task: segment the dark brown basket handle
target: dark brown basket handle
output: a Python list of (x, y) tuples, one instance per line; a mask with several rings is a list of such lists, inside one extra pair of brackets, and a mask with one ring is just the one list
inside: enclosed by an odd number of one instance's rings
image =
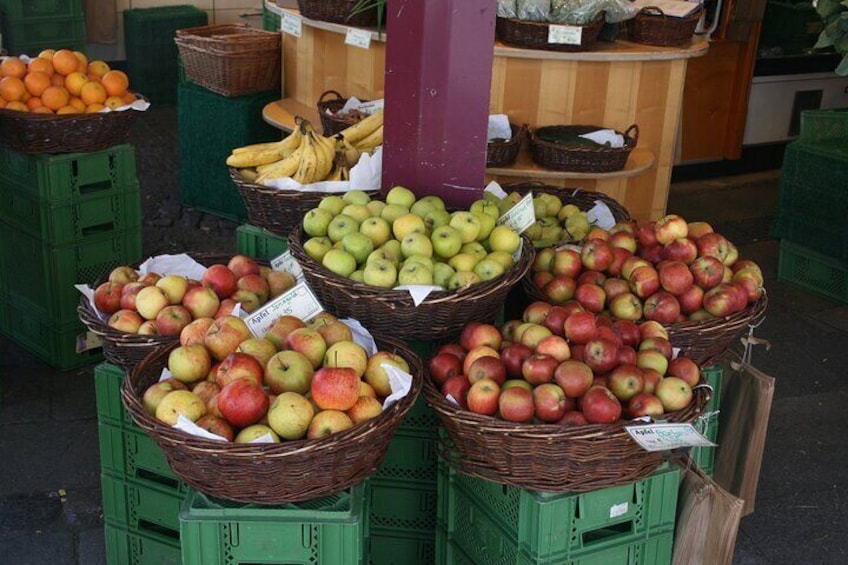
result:
[[(634, 145), (638, 142), (639, 132), (639, 128), (637, 124), (633, 124), (627, 128), (624, 133), (625, 137), (633, 137)], [(629, 134), (632, 130), (634, 133), (632, 136)]]
[(639, 14), (652, 15), (658, 15), (666, 18), (667, 16), (661, 8), (657, 6), (645, 6), (640, 10)]
[(327, 90), (321, 94), (317, 103), (318, 104), (325, 102), (325, 97), (329, 95), (335, 95), (336, 99), (340, 100), (344, 100), (343, 96), (338, 92), (334, 90)]

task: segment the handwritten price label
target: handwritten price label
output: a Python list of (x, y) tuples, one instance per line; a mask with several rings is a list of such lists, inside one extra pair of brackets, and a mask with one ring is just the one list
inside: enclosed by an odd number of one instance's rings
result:
[(548, 43), (557, 44), (580, 45), (582, 40), (582, 27), (577, 26), (559, 25), (549, 25)]
[(271, 266), (272, 270), (289, 272), (299, 281), (303, 281), (303, 271), (297, 260), (291, 255), (290, 251), (287, 251), (271, 260)]
[(367, 31), (355, 28), (348, 28), (346, 33), (345, 44), (367, 50), (370, 49), (371, 37), (371, 33)]
[(284, 12), (281, 19), (281, 32), (300, 38), (302, 34), (302, 18), (296, 15)]
[(290, 290), (267, 304), (262, 308), (248, 315), (244, 320), (255, 337), (264, 337), (267, 332), (277, 319), (285, 315), (291, 315), (299, 318), (305, 322), (311, 319), (324, 309), (310, 288), (304, 283), (300, 283)]
[(645, 451), (664, 451), (687, 447), (710, 447), (716, 445), (703, 436), (692, 424), (648, 424), (650, 425), (625, 426), (625, 430)]
[(518, 233), (522, 233), (533, 224), (536, 220), (533, 204), (533, 197), (532, 192), (525, 196), (508, 211), (497, 220), (497, 225), (506, 225), (514, 230)]

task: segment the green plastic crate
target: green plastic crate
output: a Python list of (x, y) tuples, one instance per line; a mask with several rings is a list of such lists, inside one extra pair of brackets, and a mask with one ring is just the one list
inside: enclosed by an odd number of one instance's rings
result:
[(247, 220), (247, 212), (238, 189), (230, 178), (225, 162), (233, 148), (250, 144), (279, 140), (280, 132), (262, 120), (262, 109), (269, 103), (280, 98), (279, 90), (270, 90), (244, 96), (228, 98), (189, 82), (179, 84), (178, 119), (181, 162), (180, 183), (183, 204), (214, 215), (241, 222)]
[(267, 31), (280, 31), (281, 27), (281, 16), (268, 9), (267, 5), (263, 1), (263, 29)]
[(437, 522), (436, 512), (437, 500), (436, 483), (420, 483), (382, 479), (376, 476), (371, 480), (370, 501), (370, 525), (372, 529), (403, 533), (408, 533), (433, 536)]
[(0, 0), (0, 10), (6, 18), (13, 22), (34, 18), (83, 16), (82, 0)]
[(706, 408), (707, 413), (719, 410), (721, 397), (722, 385), (723, 369), (720, 364), (715, 364), (710, 366), (701, 368), (701, 372), (702, 376), (706, 383), (712, 387), (712, 397)]
[(106, 523), (104, 529), (106, 561), (107, 565), (182, 565), (182, 560), (179, 540), (155, 533), (138, 533)]
[(93, 347), (96, 342), (87, 341), (90, 336), (85, 326), (77, 319), (64, 322), (57, 322), (51, 317), (39, 313), (39, 309), (24, 299), (4, 293), (0, 295), (0, 332), (17, 344), (35, 355), (53, 367), (61, 371), (68, 371), (103, 360), (102, 350), (99, 346)]
[(438, 472), (435, 434), (427, 435), (412, 433), (399, 428), (393, 436), (389, 444), (384, 459), (373, 477), (394, 481), (401, 480), (414, 482), (420, 484), (435, 486)]
[(236, 229), (238, 249), (239, 253), (255, 258), (264, 259), (271, 259), (275, 258), (288, 250), (287, 239), (272, 233), (264, 229), (248, 224), (243, 224)]
[[(403, 421), (398, 429), (401, 432), (415, 433), (435, 437), (438, 426), (438, 420), (433, 410), (424, 400), (423, 396), (420, 396), (407, 414)], [(428, 358), (422, 356), (422, 361), (426, 363)]]
[[(693, 447), (690, 454), (691, 459), (709, 476), (713, 475), (716, 447)], [(694, 425), (706, 438), (715, 443), (718, 437), (719, 418), (717, 412), (710, 412), (697, 419)]]
[(94, 284), (117, 266), (136, 263), (141, 259), (141, 227), (122, 231), (93, 235), (79, 242), (58, 246), (51, 245), (39, 238), (0, 222), (0, 274), (7, 292), (14, 301), (21, 298), (29, 302), (34, 314), (55, 324), (64, 324), (78, 319), (77, 309), (81, 295), (74, 284)]
[(185, 493), (185, 485), (172, 472), (163, 453), (155, 441), (140, 429), (126, 428), (100, 422), (98, 425), (101, 471), (145, 487), (156, 487), (176, 493)]
[(782, 280), (799, 286), (812, 292), (820, 294), (835, 300), (848, 303), (848, 262), (836, 259), (786, 240), (782, 240), (780, 244), (778, 268), (778, 278)]
[(86, 239), (91, 236), (110, 232), (141, 228), (141, 208), (139, 186), (136, 182), (122, 190), (111, 191), (91, 194), (72, 201), (53, 205), (39, 201), (13, 190), (0, 190), (0, 221), (6, 223), (54, 245), (62, 245)]
[(394, 530), (385, 531), (372, 528), (368, 541), (368, 565), (431, 565), (437, 561), (434, 531), (426, 535), (420, 535)]
[(848, 108), (841, 108), (837, 109), (817, 110), (805, 110), (801, 112), (800, 123), (800, 134), (797, 140), (801, 144), (832, 148), (846, 147), (848, 143)]
[(186, 495), (186, 491), (181, 492), (171, 489), (139, 484), (102, 472), (101, 477), (101, 490), (104, 522), (134, 532), (151, 534), (155, 533), (178, 541), (180, 534), (180, 509)]
[(93, 195), (117, 191), (134, 185), (137, 181), (135, 153), (131, 145), (123, 144), (98, 152), (49, 155), (28, 155), (0, 146), (0, 186), (4, 191), (13, 190), (32, 200), (36, 200), (43, 204), (55, 205), (84, 198)]
[(489, 563), (515, 563), (520, 553), (533, 559), (548, 562), (561, 562), (587, 554), (634, 543), (645, 538), (674, 529), (680, 470), (677, 466), (666, 463), (649, 477), (631, 484), (606, 488), (584, 493), (564, 494), (529, 491), (463, 475), (449, 469), (440, 475), (440, 489), (446, 489), (446, 496), (439, 504), (441, 526), (445, 527), (449, 538), (468, 550), (475, 548), (470, 557)]
[(26, 19), (20, 22), (2, 18), (3, 42), (3, 47), (11, 54), (19, 55), (24, 54), (34, 57), (42, 50), (50, 48), (59, 49), (65, 48), (84, 51), (86, 37), (85, 18), (82, 16), (52, 17)]
[(368, 481), (348, 490), (320, 499), (282, 506), (245, 505), (210, 498), (194, 490), (189, 490), (180, 513), (180, 535), (184, 565), (228, 563), (283, 563), (311, 565), (353, 565), (364, 563), (368, 532)]
[(800, 232), (792, 235), (803, 237), (808, 225), (813, 224), (822, 231), (830, 233), (826, 241), (816, 241), (816, 245), (822, 246), (832, 243), (842, 246), (842, 254), (847, 240), (841, 232), (848, 213), (848, 192), (844, 189), (848, 182), (848, 142), (826, 147), (794, 142), (786, 146), (781, 174), (779, 203), (777, 213), (783, 228)]
[(97, 365), (94, 369), (95, 397), (98, 422), (120, 427), (131, 427), (135, 425), (122, 403), (120, 390), (125, 373), (120, 367), (107, 362), (103, 362)]

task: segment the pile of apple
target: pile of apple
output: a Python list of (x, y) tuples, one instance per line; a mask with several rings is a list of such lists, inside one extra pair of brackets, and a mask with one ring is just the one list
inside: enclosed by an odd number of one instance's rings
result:
[[(562, 200), (556, 195), (547, 193), (540, 193), (533, 196), (533, 207), (536, 220), (524, 233), (533, 243), (535, 247), (546, 247), (562, 242), (581, 242), (592, 229), (586, 213), (573, 204), (563, 204)], [(498, 201), (499, 210), (504, 213), (523, 197), (520, 193), (512, 191), (502, 200)]]
[(307, 323), (294, 316), (281, 316), (263, 338), (254, 338), (241, 318), (229, 315), (215, 319), (205, 328), (193, 322), (180, 333), (180, 345), (170, 352), (167, 363), (171, 376), (149, 386), (143, 393), (142, 403), (148, 413), (167, 425), (173, 425), (181, 415), (208, 431), (230, 441), (245, 443), (265, 436), (275, 443), (304, 438), (315, 439), (345, 430), (378, 416), (382, 411), (383, 399), (392, 393), (384, 363), (409, 373), (409, 365), (400, 355), (384, 350), (369, 356), (365, 349), (354, 341), (349, 327), (329, 313), (323, 312)]
[(467, 211), (448, 212), (443, 201), (437, 196), (427, 196), (417, 199), (412, 191), (402, 186), (395, 186), (387, 193), (385, 201), (373, 200), (363, 191), (350, 191), (341, 196), (325, 196), (317, 207), (306, 213), (302, 221), (303, 230), (310, 237), (302, 244), (306, 253), (333, 273), (372, 286), (391, 288), (401, 285), (432, 285), (454, 290), (499, 277), (514, 265), (513, 253), (520, 247), (520, 235), (509, 226), (495, 224), (500, 215), (497, 203), (487, 199), (476, 200)]
[(94, 304), (99, 312), (109, 315), (107, 325), (119, 331), (141, 335), (178, 336), (182, 330), (194, 320), (216, 318), (230, 314), (238, 303), (245, 312), (253, 312), (269, 300), (292, 288), (297, 282), (292, 274), (258, 265), (254, 260), (243, 255), (234, 255), (226, 265), (216, 264), (210, 266), (199, 281), (172, 274), (163, 275), (151, 272), (140, 274), (130, 266), (120, 266), (111, 271), (107, 280), (94, 290)]
[(688, 223), (681, 216), (670, 214), (656, 221), (637, 226), (632, 223), (618, 223), (608, 231), (597, 227), (592, 229), (581, 247), (562, 246), (538, 251), (531, 270), (532, 281), (548, 302), (556, 304), (576, 303), (583, 309), (595, 313), (608, 312), (616, 318), (628, 320), (654, 320), (666, 325), (684, 321), (722, 318), (745, 309), (760, 298), (763, 292), (763, 276), (758, 264), (749, 260), (740, 260), (737, 248), (705, 222)]
[(614, 423), (623, 418), (652, 417), (685, 409), (693, 400), (693, 389), (701, 380), (700, 368), (692, 359), (675, 355), (666, 330), (659, 322), (650, 321), (615, 320), (589, 312), (538, 301), (527, 306), (520, 320), (507, 321), (502, 327), (476, 322), (467, 323), (460, 336), (459, 343), (444, 344), (428, 362), (429, 375), (445, 397), (472, 412), (518, 423), (553, 423), (567, 426)]

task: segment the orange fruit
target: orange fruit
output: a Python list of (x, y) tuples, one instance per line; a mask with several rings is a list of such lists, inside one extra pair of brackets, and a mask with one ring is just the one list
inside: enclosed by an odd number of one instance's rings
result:
[(79, 109), (71, 105), (66, 105), (56, 110), (56, 115), (72, 114), (76, 114), (83, 113)]
[(52, 61), (55, 71), (66, 76), (74, 72), (78, 71), (80, 61), (73, 52), (67, 49), (62, 49), (55, 52), (53, 56)]
[(36, 113), (53, 114), (53, 111), (45, 106), (40, 106), (30, 111), (33, 113)]
[(87, 106), (85, 110), (85, 113), (95, 113), (105, 108), (106, 107), (102, 104), (98, 103), (94, 103)]
[(9, 102), (21, 100), (26, 92), (26, 88), (23, 82), (20, 78), (9, 76), (4, 76), (0, 81), (0, 95)]
[(27, 68), (26, 64), (19, 58), (15, 56), (5, 57), (0, 65), (0, 75), (12, 77), (21, 78), (26, 74)]
[(48, 60), (48, 61), (52, 61), (54, 55), (56, 50), (54, 49), (44, 49), (46, 50), (42, 50), (38, 55), (38, 58), (40, 58)]
[(28, 92), (34, 96), (40, 96), (44, 90), (52, 84), (51, 77), (45, 73), (40, 71), (30, 71), (24, 78), (24, 83)]
[(64, 87), (64, 84), (65, 76), (58, 73), (56, 73), (51, 76), (51, 81), (52, 85)]
[(95, 75), (99, 78), (111, 70), (108, 64), (101, 60), (94, 60), (96, 61), (91, 61), (88, 65), (87, 71), (89, 75)]
[(42, 107), (43, 105), (41, 98), (34, 96), (27, 100), (26, 104), (30, 110), (33, 110), (39, 107)]
[(88, 67), (88, 60), (85, 54), (79, 51), (73, 51), (73, 53), (78, 60), (79, 64), (78, 65), (78, 70), (84, 74), (87, 73)]
[(87, 106), (93, 104), (103, 104), (107, 98), (107, 94), (105, 88), (98, 82), (94, 81), (90, 81), (84, 84), (80, 92), (80, 97)]
[(53, 67), (52, 62), (46, 59), (40, 58), (36, 58), (31, 60), (28, 66), (28, 72), (42, 72), (50, 76), (54, 75), (55, 70)]
[(89, 81), (86, 75), (78, 71), (74, 71), (66, 76), (64, 84), (65, 88), (73, 95), (79, 96), (84, 85)]
[(86, 104), (80, 98), (72, 95), (69, 99), (68, 105), (69, 105), (77, 109), (78, 111), (82, 112), (86, 109)]
[(13, 110), (25, 112), (29, 112), (29, 108), (23, 103), (19, 101), (11, 101), (6, 104), (5, 109), (9, 110)]
[(122, 96), (122, 101), (123, 99), (124, 104), (130, 104), (136, 100), (137, 98), (135, 94), (131, 92), (128, 92)]
[(44, 105), (52, 110), (58, 110), (68, 104), (69, 100), (69, 92), (63, 87), (55, 86), (51, 86), (43, 91), (41, 98)]
[(111, 109), (115, 109), (119, 107), (126, 105), (124, 101), (121, 96), (109, 96), (104, 102), (105, 106)]
[(127, 90), (129, 83), (127, 75), (121, 71), (117, 70), (110, 70), (101, 77), (101, 82), (105, 88), (109, 96), (122, 96)]

